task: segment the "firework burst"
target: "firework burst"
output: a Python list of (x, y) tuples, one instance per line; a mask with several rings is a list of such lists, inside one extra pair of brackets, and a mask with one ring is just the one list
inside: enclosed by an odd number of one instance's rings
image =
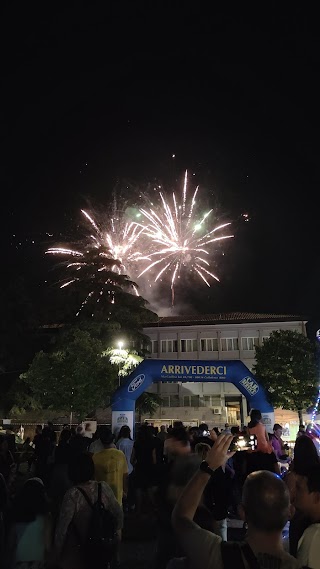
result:
[(198, 276), (210, 287), (209, 278), (220, 280), (212, 271), (210, 264), (210, 256), (213, 243), (232, 238), (232, 234), (221, 235), (221, 231), (231, 224), (226, 222), (207, 231), (205, 227), (205, 222), (213, 210), (209, 211), (196, 220), (195, 213), (196, 198), (199, 187), (196, 188), (190, 201), (188, 201), (187, 194), (188, 177), (186, 170), (183, 185), (181, 202), (177, 200), (175, 193), (172, 194), (172, 203), (165, 199), (164, 195), (160, 191), (160, 206), (140, 210), (147, 223), (143, 233), (152, 241), (151, 251), (147, 257), (150, 262), (139, 275), (140, 278), (146, 273), (156, 267), (157, 273), (154, 280), (158, 281), (162, 275), (169, 274), (172, 294), (172, 306), (174, 302), (174, 287), (182, 269), (187, 268)]
[[(119, 286), (131, 286), (137, 296), (139, 296), (138, 290), (133, 282), (126, 278), (127, 273), (133, 274), (132, 267), (137, 260), (148, 259), (137, 250), (137, 243), (145, 228), (136, 222), (126, 221), (124, 215), (115, 211), (109, 218), (109, 227), (104, 230), (86, 210), (80, 210), (91, 230), (86, 239), (78, 243), (75, 248), (54, 246), (48, 249), (45, 253), (65, 258), (64, 264), (67, 270), (67, 275), (60, 283), (61, 290), (79, 281), (85, 283), (94, 284), (94, 289), (89, 291), (79, 310), (77, 316), (92, 297), (96, 296), (96, 302), (100, 301), (103, 294), (107, 293), (110, 298), (110, 303), (114, 303), (114, 290)], [(117, 279), (113, 278), (112, 273), (118, 274)]]

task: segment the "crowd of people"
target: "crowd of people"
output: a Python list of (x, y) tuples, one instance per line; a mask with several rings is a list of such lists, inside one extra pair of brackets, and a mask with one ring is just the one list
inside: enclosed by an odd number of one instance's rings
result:
[[(178, 421), (168, 428), (162, 425), (160, 430), (145, 423), (136, 430), (134, 441), (129, 427), (125, 424), (116, 435), (106, 426), (99, 427), (93, 440), (87, 437), (82, 426), (72, 430), (66, 425), (58, 434), (50, 423), (43, 428), (38, 425), (32, 444), (33, 451), (27, 455), (27, 474), (18, 476), (12, 439), (0, 435), (0, 565), (7, 569), (40, 569), (45, 568), (78, 569), (116, 567), (120, 564), (122, 529), (131, 515), (139, 524), (153, 519), (156, 525), (156, 544), (153, 569), (238, 567), (243, 569), (300, 568), (320, 569), (320, 460), (314, 443), (302, 426), (299, 430), (292, 458), (282, 440), (282, 426), (275, 423), (272, 436), (268, 435), (259, 411), (252, 409), (248, 426), (243, 429), (226, 424), (223, 430), (211, 429), (205, 424), (188, 428)], [(231, 517), (243, 520), (244, 542), (228, 542), (228, 522)], [(255, 441), (254, 447), (242, 451), (239, 442), (251, 439)], [(288, 544), (283, 541), (283, 528), (290, 519)]]

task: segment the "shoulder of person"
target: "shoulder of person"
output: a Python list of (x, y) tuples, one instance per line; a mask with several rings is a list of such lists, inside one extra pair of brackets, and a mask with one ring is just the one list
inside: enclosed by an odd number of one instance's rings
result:
[(320, 538), (320, 523), (314, 523), (307, 527), (304, 532), (301, 539), (312, 540), (315, 538), (319, 539), (319, 551), (319, 555), (320, 553), (320, 541), (319, 536)]

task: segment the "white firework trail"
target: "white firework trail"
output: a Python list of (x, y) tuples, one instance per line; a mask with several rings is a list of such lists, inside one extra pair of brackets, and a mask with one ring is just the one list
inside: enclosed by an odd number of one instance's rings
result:
[[(66, 268), (71, 271), (79, 271), (79, 276), (71, 278), (69, 273), (64, 283), (60, 285), (61, 289), (68, 287), (77, 281), (81, 281), (81, 271), (92, 266), (92, 279), (95, 272), (100, 273), (112, 271), (125, 276), (130, 271), (133, 264), (142, 259), (150, 259), (137, 249), (137, 245), (143, 232), (145, 227), (135, 222), (125, 220), (123, 215), (115, 211), (113, 216), (108, 217), (108, 227), (104, 229), (100, 227), (93, 217), (86, 210), (81, 210), (82, 214), (93, 229), (94, 233), (89, 234), (87, 240), (82, 243), (81, 251), (79, 245), (76, 248), (55, 246), (48, 249), (45, 254), (57, 255), (67, 259), (71, 257), (79, 257), (79, 262), (71, 261), (66, 263)], [(102, 259), (106, 259), (106, 264), (102, 263), (97, 269), (97, 264), (94, 264), (86, 257), (89, 252), (97, 249), (97, 254)], [(87, 295), (80, 308), (77, 313), (77, 317), (83, 308), (95, 294), (92, 289)], [(104, 288), (102, 288), (98, 295), (96, 302), (99, 302), (101, 297), (104, 293)], [(132, 287), (135, 295), (139, 296), (138, 288), (133, 284)], [(109, 277), (104, 284), (106, 285), (111, 283)], [(110, 260), (115, 262), (110, 266)], [(113, 296), (110, 302), (114, 303)]]
[[(212, 243), (232, 238), (232, 234), (214, 236), (215, 234), (230, 225), (230, 222), (221, 224), (208, 231), (204, 229), (204, 222), (208, 219), (213, 210), (206, 212), (198, 222), (195, 218), (196, 197), (199, 189), (197, 186), (192, 196), (189, 207), (187, 198), (188, 180), (187, 170), (184, 177), (181, 203), (178, 202), (174, 192), (172, 196), (172, 205), (160, 191), (160, 206), (148, 209), (144, 208), (140, 210), (147, 222), (143, 232), (152, 241), (153, 247), (147, 258), (151, 262), (140, 272), (139, 278), (157, 266), (158, 272), (153, 280), (158, 281), (163, 274), (171, 273), (172, 306), (174, 302), (174, 288), (176, 281), (184, 267), (194, 272), (210, 287), (209, 277), (218, 281), (220, 279), (210, 270), (210, 261), (203, 258), (202, 254), (210, 256), (212, 252)], [(199, 235), (199, 230), (204, 230), (203, 234)]]

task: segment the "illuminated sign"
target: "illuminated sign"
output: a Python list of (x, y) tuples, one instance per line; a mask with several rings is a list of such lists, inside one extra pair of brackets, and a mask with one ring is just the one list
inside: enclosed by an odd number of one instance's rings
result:
[(167, 365), (162, 365), (160, 376), (161, 379), (172, 380), (189, 380), (193, 381), (198, 379), (204, 381), (221, 378), (225, 378), (227, 374), (227, 366), (221, 365), (187, 365), (169, 364)]
[(128, 392), (131, 393), (136, 391), (143, 383), (144, 382), (145, 376), (144, 374), (139, 374), (141, 375), (136, 376), (130, 383), (128, 387)]

